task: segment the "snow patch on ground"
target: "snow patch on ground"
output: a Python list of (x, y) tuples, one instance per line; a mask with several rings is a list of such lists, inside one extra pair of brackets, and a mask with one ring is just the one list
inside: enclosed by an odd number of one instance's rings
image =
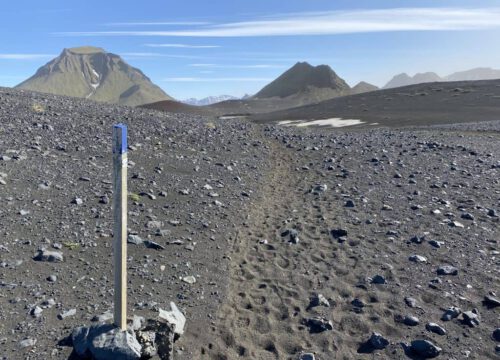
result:
[(330, 119), (310, 120), (312, 121), (302, 120), (286, 120), (278, 122), (279, 125), (290, 126), (302, 127), (315, 126), (330, 126), (336, 128), (363, 124), (366, 122), (356, 119), (328, 118)]

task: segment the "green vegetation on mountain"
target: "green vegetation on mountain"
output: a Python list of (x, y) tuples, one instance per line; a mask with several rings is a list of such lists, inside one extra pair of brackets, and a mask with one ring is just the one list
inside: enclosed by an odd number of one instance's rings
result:
[(139, 70), (126, 63), (120, 56), (107, 52), (103, 49), (88, 46), (77, 48), (65, 49), (59, 56), (40, 68), (33, 76), (15, 87), (16, 88), (48, 93), (91, 99), (97, 101), (135, 106), (163, 100), (173, 99), (168, 95)]

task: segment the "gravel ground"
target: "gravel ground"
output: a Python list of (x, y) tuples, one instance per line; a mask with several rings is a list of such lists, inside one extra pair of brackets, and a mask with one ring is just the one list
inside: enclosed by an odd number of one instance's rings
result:
[[(0, 88), (0, 353), (4, 359), (69, 359), (72, 349), (60, 342), (78, 325), (89, 325), (93, 317), (112, 309), (111, 126), (118, 121), (128, 123), (130, 132), (129, 225), (131, 240), (148, 240), (164, 247), (160, 251), (142, 244), (129, 244), (129, 313), (153, 318), (173, 300), (187, 316), (187, 332), (176, 344), (176, 359), (297, 359), (305, 353), (315, 354), (316, 359), (419, 359), (419, 339), (442, 359), (495, 359), (499, 296), (500, 122), (407, 129), (333, 130), (325, 128), (296, 128), (259, 125), (239, 120), (221, 121), (192, 115), (170, 114)], [(35, 261), (39, 249), (61, 252), (62, 262)], [(447, 322), (442, 316), (452, 306), (461, 309)]]

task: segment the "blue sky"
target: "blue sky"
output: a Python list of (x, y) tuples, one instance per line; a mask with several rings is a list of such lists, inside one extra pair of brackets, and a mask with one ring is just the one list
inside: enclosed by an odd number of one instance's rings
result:
[(328, 64), (352, 86), (362, 80), (382, 86), (395, 74), (434, 71), (441, 75), (480, 66), (500, 68), (500, 1), (438, 1), (409, 1), (257, 0), (248, 1), (236, 0), (154, 0), (146, 1), (113, 0), (59, 1), (18, 0), (4, 2), (1, 6), (0, 37), (0, 86), (13, 86), (30, 76), (41, 66), (60, 53), (63, 48), (87, 45), (99, 46), (124, 57), (127, 62), (139, 68), (169, 94), (179, 99), (225, 94), (240, 96), (246, 93), (254, 93), (298, 61), (307, 61), (314, 65)]

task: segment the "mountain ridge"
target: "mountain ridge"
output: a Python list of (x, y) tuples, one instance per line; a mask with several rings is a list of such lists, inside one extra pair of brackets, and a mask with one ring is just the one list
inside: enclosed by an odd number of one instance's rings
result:
[(411, 76), (406, 73), (397, 74), (382, 87), (384, 89), (413, 85), (431, 82), (463, 81), (472, 81), (489, 80), (500, 79), (500, 70), (484, 67), (479, 67), (463, 71), (455, 72), (446, 76), (442, 77), (434, 72), (417, 73), (413, 76)]
[(298, 62), (273, 81), (264, 87), (251, 98), (254, 99), (285, 98), (292, 97), (296, 97), (298, 101), (303, 103), (308, 102), (320, 101), (325, 99), (349, 94), (350, 88), (348, 84), (340, 77), (327, 65), (323, 65), (313, 66), (306, 62)]
[(98, 101), (133, 106), (164, 100), (172, 100), (172, 98), (150, 80), (141, 70), (131, 66), (118, 55), (108, 52), (101, 48), (89, 46), (71, 48), (64, 48), (60, 55), (39, 68), (34, 75), (16, 86), (16, 88), (60, 95), (65, 95)]

